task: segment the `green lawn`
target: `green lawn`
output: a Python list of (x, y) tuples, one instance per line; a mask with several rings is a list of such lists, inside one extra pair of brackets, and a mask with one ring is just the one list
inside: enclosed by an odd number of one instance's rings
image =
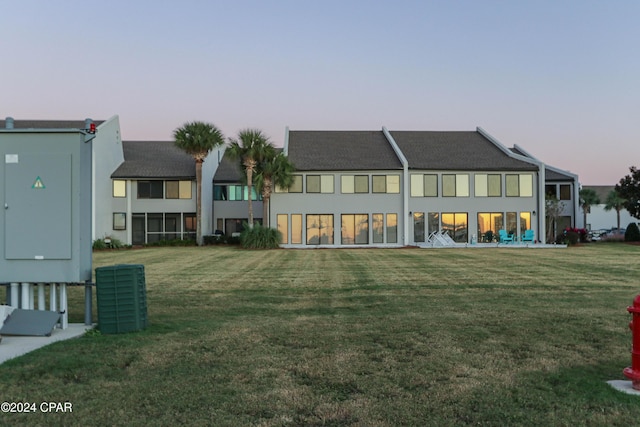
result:
[[(158, 425), (363, 426), (434, 425), (628, 426), (640, 419), (640, 398), (614, 391), (604, 381), (623, 378), (622, 369), (630, 364), (631, 337), (626, 308), (640, 291), (640, 245), (594, 244), (563, 249), (366, 249), (245, 251), (227, 247), (156, 248), (94, 253), (94, 267), (124, 263), (145, 265), (150, 327), (142, 332), (116, 335), (91, 334), (75, 340), (58, 343), (0, 365), (0, 401), (67, 401), (73, 403), (73, 414), (0, 414), (0, 425)], [(83, 322), (83, 289), (70, 290), (71, 321)]]

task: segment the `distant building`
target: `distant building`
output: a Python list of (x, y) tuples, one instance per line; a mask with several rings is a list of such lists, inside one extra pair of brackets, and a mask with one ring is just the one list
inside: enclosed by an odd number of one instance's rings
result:
[[(587, 223), (585, 228), (592, 230), (607, 230), (617, 228), (617, 214), (615, 210), (606, 211), (604, 208), (606, 199), (609, 193), (615, 189), (614, 185), (609, 186), (603, 185), (601, 186), (583, 186), (582, 189), (593, 189), (599, 197), (601, 203), (590, 208), (590, 213), (587, 214)], [(634, 222), (638, 222), (638, 219), (632, 217), (626, 209), (620, 211), (620, 228), (626, 228), (629, 223)], [(580, 217), (583, 218), (584, 216), (582, 208), (580, 208)]]

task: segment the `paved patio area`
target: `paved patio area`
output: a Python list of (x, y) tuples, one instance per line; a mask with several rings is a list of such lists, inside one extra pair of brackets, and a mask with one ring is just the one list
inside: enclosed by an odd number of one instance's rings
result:
[(81, 336), (88, 330), (95, 326), (89, 326), (82, 324), (69, 324), (67, 329), (61, 330), (55, 327), (50, 337), (44, 337), (2, 336), (0, 343), (0, 364), (6, 361), (25, 354), (55, 342), (75, 338)]

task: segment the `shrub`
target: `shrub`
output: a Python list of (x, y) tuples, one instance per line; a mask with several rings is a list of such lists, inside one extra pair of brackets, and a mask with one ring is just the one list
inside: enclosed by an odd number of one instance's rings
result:
[(248, 249), (267, 249), (278, 248), (281, 239), (281, 235), (279, 231), (268, 227), (264, 227), (256, 222), (252, 228), (246, 227), (240, 236), (240, 242), (243, 248)]
[[(97, 239), (93, 242), (92, 246), (94, 250), (113, 249), (118, 249), (130, 247), (129, 245), (125, 245), (118, 238), (112, 238), (106, 237), (101, 239)], [(111, 240), (108, 242), (105, 240), (107, 239)]]
[(624, 240), (627, 242), (636, 242), (640, 241), (640, 230), (635, 222), (631, 222), (627, 227), (625, 233)]

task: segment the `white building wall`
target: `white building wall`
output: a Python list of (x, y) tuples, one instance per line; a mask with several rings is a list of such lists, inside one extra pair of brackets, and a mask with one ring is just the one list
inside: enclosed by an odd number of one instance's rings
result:
[(93, 189), (92, 206), (93, 213), (92, 232), (92, 240), (98, 239), (113, 235), (112, 212), (123, 212), (119, 210), (113, 210), (112, 201), (112, 181), (110, 177), (115, 170), (124, 160), (121, 135), (120, 130), (119, 117), (115, 115), (97, 127), (96, 135), (92, 142)]
[[(605, 230), (617, 228), (617, 214), (615, 210), (605, 211), (604, 208), (605, 204), (602, 204), (591, 207), (591, 213), (587, 213), (587, 224), (585, 228), (592, 230)], [(620, 211), (620, 228), (626, 228), (630, 222), (640, 222), (639, 220), (631, 216), (627, 210), (624, 209)], [(584, 214), (583, 210), (580, 207), (580, 222), (583, 222)]]

